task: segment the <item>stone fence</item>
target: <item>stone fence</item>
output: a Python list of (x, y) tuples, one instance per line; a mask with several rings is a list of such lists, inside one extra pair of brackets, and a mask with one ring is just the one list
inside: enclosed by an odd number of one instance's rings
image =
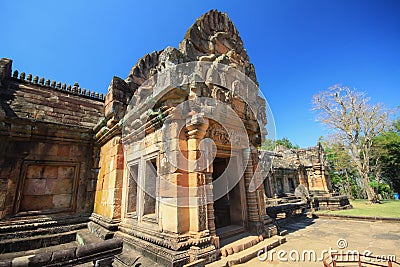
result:
[(56, 80), (51, 81), (42, 77), (34, 76), (31, 74), (25, 74), (25, 72), (21, 72), (20, 75), (17, 69), (13, 73), (12, 78), (21, 81), (37, 85), (42, 86), (48, 87), (49, 89), (53, 89), (73, 94), (90, 98), (96, 100), (104, 101), (105, 97), (104, 95), (97, 92), (91, 91), (84, 88), (80, 88), (78, 83), (76, 81), (73, 86), (63, 83), (54, 81)]

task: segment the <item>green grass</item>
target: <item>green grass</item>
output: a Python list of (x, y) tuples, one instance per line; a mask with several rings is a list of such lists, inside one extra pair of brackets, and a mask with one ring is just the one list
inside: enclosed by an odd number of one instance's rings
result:
[(400, 218), (400, 200), (383, 200), (381, 204), (367, 204), (367, 200), (353, 200), (349, 202), (353, 205), (353, 209), (333, 211), (317, 211), (316, 214), (330, 214), (334, 215), (338, 214), (340, 215), (359, 216), (382, 217), (396, 218)]

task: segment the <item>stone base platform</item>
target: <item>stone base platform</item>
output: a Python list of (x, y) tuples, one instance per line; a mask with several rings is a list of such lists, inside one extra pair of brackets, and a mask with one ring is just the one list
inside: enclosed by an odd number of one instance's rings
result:
[(352, 206), (349, 201), (349, 199), (347, 195), (323, 195), (321, 196), (314, 196), (312, 202), (312, 209), (313, 211), (322, 210), (337, 210), (348, 209), (352, 208)]
[(254, 248), (259, 251), (260, 247), (276, 245), (276, 240), (281, 240), (280, 238), (276, 239), (268, 238), (277, 234), (277, 227), (272, 224), (263, 226), (267, 228), (267, 234), (257, 234), (248, 232), (242, 227), (236, 225), (232, 225), (217, 229), (218, 239), (218, 246), (214, 243), (208, 243), (201, 245), (193, 245), (189, 247), (176, 250), (166, 247), (161, 244), (156, 244), (149, 239), (136, 237), (134, 231), (120, 226), (118, 231), (114, 232), (114, 238), (119, 238), (123, 240), (124, 245), (123, 254), (116, 256), (115, 266), (131, 266), (137, 262), (146, 263), (146, 266), (169, 266), (173, 267), (178, 266), (190, 267), (195, 266), (197, 267), (212, 263), (219, 259), (226, 258), (233, 262), (242, 261), (244, 256), (247, 260), (254, 256)]
[(124, 243), (124, 251), (121, 255), (117, 256), (116, 262), (116, 266), (130, 266), (127, 261), (132, 259), (132, 254), (139, 255), (136, 257), (142, 257), (150, 262), (154, 262), (154, 266), (169, 266), (173, 267), (178, 266), (184, 266), (193, 260), (202, 259), (206, 262), (213, 262), (216, 258), (216, 248), (212, 245), (199, 247), (193, 246), (186, 250), (177, 251), (163, 247), (147, 241), (119, 231), (115, 233), (114, 237), (122, 239)]

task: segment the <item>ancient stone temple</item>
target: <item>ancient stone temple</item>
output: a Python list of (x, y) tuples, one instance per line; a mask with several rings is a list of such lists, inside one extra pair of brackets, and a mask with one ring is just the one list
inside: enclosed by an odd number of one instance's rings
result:
[[(299, 185), (305, 188), (309, 197), (309, 206), (312, 210), (327, 209), (333, 210), (351, 208), (349, 200), (346, 195), (339, 195), (332, 191), (332, 187), (330, 179), (329, 164), (324, 150), (320, 142), (316, 146), (307, 148), (291, 149), (282, 146), (278, 146), (274, 151), (266, 151), (263, 153), (268, 153), (273, 158), (271, 169), (265, 174), (264, 186), (266, 197), (267, 210), (279, 209), (278, 205), (299, 202), (299, 198), (295, 196), (296, 189)], [(298, 204), (298, 207), (303, 208), (305, 205)], [(294, 211), (297, 205), (292, 205)], [(277, 206), (274, 209), (270, 206)]]
[[(266, 134), (265, 100), (259, 96), (255, 72), (237, 30), (226, 14), (211, 10), (199, 18), (188, 30), (178, 48), (168, 47), (163, 50), (146, 55), (137, 62), (125, 80), (114, 76), (105, 96), (79, 87), (78, 82), (72, 86), (12, 70), (12, 60), (2, 58), (0, 66), (0, 219), (0, 243), (4, 261), (12, 267), (12, 257), (19, 257), (24, 251), (53, 245), (55, 250), (30, 257), (28, 261), (39, 266), (53, 263), (69, 265), (95, 260), (106, 260), (101, 267), (111, 263), (110, 259), (121, 250), (120, 240), (123, 240), (124, 253), (116, 257), (115, 264), (123, 266), (133, 265), (137, 251), (152, 260), (166, 266), (181, 266), (191, 263), (209, 263), (220, 257), (242, 250), (276, 234), (277, 230), (266, 213), (263, 186), (257, 149)], [(231, 237), (246, 233), (253, 238), (240, 248), (226, 247)], [(67, 252), (58, 252), (61, 245)]]
[(294, 193), (296, 187), (300, 184), (304, 185), (309, 191), (310, 193), (322, 195), (333, 191), (330, 183), (329, 164), (322, 146), (319, 142), (317, 146), (313, 147), (298, 149), (288, 149), (282, 146), (277, 147), (271, 154), (273, 158), (272, 167), (267, 177), (264, 181), (265, 191), (267, 197), (281, 196), (290, 193)]
[[(123, 239), (125, 248), (132, 248), (163, 264), (179, 266), (198, 259), (212, 262), (218, 257), (221, 239), (245, 232), (249, 232), (266, 237), (276, 234), (276, 229), (266, 214), (262, 183), (254, 190), (249, 190), (258, 162), (258, 152), (265, 123), (265, 104), (254, 87), (243, 85), (235, 74), (224, 72), (218, 74), (218, 66), (223, 65), (246, 75), (251, 82), (256, 84), (256, 74), (236, 29), (225, 13), (211, 11), (201, 17), (190, 27), (178, 48), (168, 47), (164, 50), (146, 55), (132, 68), (128, 77), (124, 80), (114, 76), (105, 99), (105, 118), (95, 128), (95, 141), (101, 146), (97, 186), (93, 214), (89, 228), (103, 237), (114, 235)], [(238, 175), (240, 166), (244, 171), (233, 184), (233, 176), (225, 174), (226, 192), (217, 198), (214, 182), (224, 173)], [(203, 154), (211, 154), (212, 149), (215, 154), (210, 165), (200, 161)], [(207, 149), (204, 140), (211, 140), (215, 147)], [(240, 90), (245, 91), (248, 102), (239, 97)], [(248, 146), (242, 147), (241, 139), (248, 139)], [(257, 109), (252, 111), (248, 104), (252, 102)], [(229, 110), (238, 115), (236, 120)], [(225, 111), (219, 112), (219, 105)]]

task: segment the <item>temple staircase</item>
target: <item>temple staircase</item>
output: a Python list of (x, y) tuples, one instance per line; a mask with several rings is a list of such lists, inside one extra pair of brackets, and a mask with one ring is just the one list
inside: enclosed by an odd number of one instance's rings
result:
[(254, 235), (248, 232), (243, 232), (241, 234), (224, 239), (222, 239), (220, 244), (221, 246), (218, 252), (220, 259), (205, 266), (214, 267), (231, 266), (239, 264), (244, 263), (256, 257), (260, 254), (266, 251), (276, 247), (286, 242), (286, 237), (276, 236), (265, 239), (261, 236)]
[(111, 262), (115, 254), (122, 253), (122, 241), (118, 239), (104, 241), (98, 238), (87, 229), (88, 216), (66, 215), (54, 215), (50, 216), (42, 215), (37, 216), (16, 217), (6, 220), (0, 221), (0, 266), (70, 266), (84, 264), (91, 262)]

